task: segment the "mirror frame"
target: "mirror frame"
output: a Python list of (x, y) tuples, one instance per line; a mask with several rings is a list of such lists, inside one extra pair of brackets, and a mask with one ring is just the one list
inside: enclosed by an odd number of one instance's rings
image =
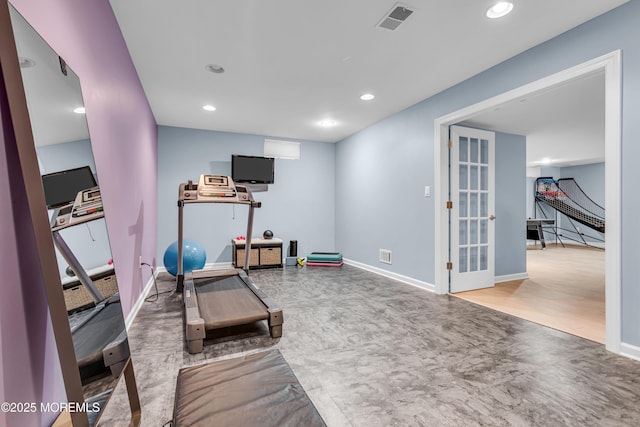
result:
[[(81, 407), (85, 403), (80, 374), (78, 369), (62, 286), (59, 274), (50, 224), (48, 216), (28, 110), (10, 14), (8, 0), (2, 0), (0, 7), (0, 68), (7, 94), (10, 119), (13, 129), (15, 144), (22, 173), (22, 178), (37, 249), (40, 269), (47, 297), (49, 310), (68, 402)], [(131, 358), (130, 356), (122, 373), (125, 379), (131, 412), (131, 425), (139, 426), (141, 418), (141, 408)], [(72, 425), (78, 427), (90, 426), (87, 413), (82, 411), (73, 411), (69, 413)]]

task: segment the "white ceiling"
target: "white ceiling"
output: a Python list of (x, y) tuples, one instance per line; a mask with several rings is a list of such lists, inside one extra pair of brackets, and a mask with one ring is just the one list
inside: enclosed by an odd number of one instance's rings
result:
[[(534, 2), (515, 0), (514, 12), (500, 20), (490, 20), (483, 14), (493, 0), (449, 0), (442, 2), (415, 0), (403, 3), (416, 11), (394, 32), (376, 28), (377, 22), (397, 4), (392, 0), (367, 0), (304, 2), (291, 0), (249, 1), (194, 0), (187, 2), (110, 0), (158, 124), (181, 127), (248, 133), (284, 138), (334, 142), (441, 91), (473, 75), (619, 5), (628, 0), (541, 0)], [(604, 160), (603, 75), (580, 80), (478, 116), (464, 124), (528, 136), (528, 165), (539, 164), (544, 156), (553, 159), (553, 165), (581, 164)], [(69, 109), (82, 103), (77, 78), (61, 76), (56, 55), (16, 13), (13, 17), (19, 53), (35, 60), (37, 66), (22, 70), (37, 144), (42, 145), (88, 138), (84, 117), (69, 113)], [(336, 128), (324, 129), (316, 124), (325, 117), (338, 121)], [(214, 63), (224, 66), (226, 73), (210, 74), (204, 66)], [(372, 102), (361, 101), (358, 96), (369, 91), (377, 96)], [(215, 104), (217, 111), (208, 113), (200, 108), (205, 103)], [(554, 16), (548, 12), (549, 7), (557, 11)]]
[(479, 114), (461, 124), (467, 126), (527, 136), (527, 167), (545, 166), (572, 166), (600, 162), (604, 162), (604, 151), (605, 85), (604, 72), (597, 72), (565, 83), (560, 86), (509, 102), (489, 112)]
[[(157, 122), (162, 125), (257, 134), (275, 137), (335, 142), (439, 92), (488, 68), (626, 2), (622, 0), (512, 0), (515, 5), (513, 12), (505, 18), (490, 21), (484, 13), (495, 0), (450, 0), (444, 1), (410, 0), (402, 3), (416, 11), (395, 31), (383, 30), (375, 26), (396, 4), (394, 0), (327, 0), (320, 2), (292, 0), (194, 0), (187, 2), (148, 0), (110, 0)], [(527, 117), (518, 116), (519, 128), (509, 127), (516, 133), (529, 128), (532, 139), (545, 134), (528, 111)], [(590, 103), (578, 102), (572, 106), (567, 105), (556, 114), (570, 113), (574, 120)], [(227, 71), (222, 74), (212, 74), (205, 69), (206, 64), (220, 64)], [(332, 129), (320, 128), (317, 123), (325, 118), (334, 119), (339, 124)], [(358, 97), (367, 91), (377, 95), (373, 101), (361, 101)], [(206, 112), (200, 107), (207, 103), (217, 106), (216, 112)], [(485, 121), (490, 119), (513, 124), (515, 120), (488, 116)], [(555, 115), (555, 124), (569, 121)], [(558, 104), (557, 97), (548, 97), (552, 104)]]

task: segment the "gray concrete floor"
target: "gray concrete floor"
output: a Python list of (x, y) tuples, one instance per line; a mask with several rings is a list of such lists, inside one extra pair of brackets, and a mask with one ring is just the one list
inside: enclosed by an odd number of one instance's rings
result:
[[(299, 267), (252, 271), (251, 276), (256, 284), (284, 308), (283, 338), (271, 339), (265, 324), (238, 329), (229, 334), (219, 333), (205, 343), (205, 351), (197, 355), (188, 354), (184, 341), (181, 297), (171, 292), (160, 295), (157, 301), (144, 304), (129, 333), (133, 360), (143, 409), (142, 426), (161, 426), (172, 418), (176, 376), (181, 367), (275, 347), (279, 348), (328, 426), (640, 426), (640, 362), (608, 353), (602, 345), (535, 324), (449, 296), (440, 296), (346, 265), (340, 269)], [(128, 405), (122, 380), (100, 421), (103, 426), (127, 425)], [(158, 282), (161, 293), (175, 287), (172, 280), (163, 279)]]

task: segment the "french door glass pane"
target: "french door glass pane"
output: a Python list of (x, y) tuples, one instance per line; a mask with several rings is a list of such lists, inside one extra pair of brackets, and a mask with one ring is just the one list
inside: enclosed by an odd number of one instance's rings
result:
[(478, 217), (478, 193), (470, 193), (469, 196), (470, 201), (469, 205), (469, 217)]
[(470, 220), (469, 223), (469, 240), (470, 244), (477, 244), (478, 242), (478, 221), (476, 220)]
[(460, 137), (459, 140), (459, 161), (462, 162), (467, 162), (468, 160), (468, 138), (466, 137)]
[(472, 190), (477, 190), (478, 188), (478, 166), (474, 165), (471, 165), (470, 168), (469, 172), (470, 184), (469, 188)]
[(484, 271), (488, 269), (488, 247), (486, 246), (481, 246), (480, 249), (480, 270)]
[(484, 219), (485, 220), (480, 220), (480, 243), (483, 244), (487, 244), (488, 242), (488, 220)]
[(478, 247), (470, 247), (469, 250), (469, 271), (477, 271), (478, 269)]
[(484, 164), (488, 164), (488, 140), (482, 139), (481, 142), (481, 150), (480, 148), (481, 153), (480, 157), (481, 157), (480, 163)]
[(480, 217), (488, 217), (488, 193), (480, 193)]
[(462, 218), (468, 217), (468, 193), (466, 192), (460, 192), (459, 195), (459, 217)]
[(477, 138), (471, 138), (470, 141), (470, 162), (474, 163), (478, 163), (478, 151), (479, 147), (478, 140)]
[(480, 190), (488, 190), (488, 178), (489, 168), (486, 166), (482, 166), (480, 169), (481, 173), (480, 180)]
[(462, 189), (467, 189), (468, 187), (468, 166), (464, 164), (460, 164), (459, 167), (459, 188)]
[(467, 272), (467, 265), (468, 261), (467, 254), (467, 247), (462, 247), (460, 248), (459, 249), (459, 272), (462, 273)]
[(460, 220), (459, 223), (459, 244), (462, 245), (466, 245), (468, 241), (467, 237), (468, 235), (468, 221), (466, 220)]

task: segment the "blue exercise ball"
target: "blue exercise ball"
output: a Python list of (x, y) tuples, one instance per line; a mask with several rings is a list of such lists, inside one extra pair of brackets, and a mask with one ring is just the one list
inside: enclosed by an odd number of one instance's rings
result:
[[(204, 267), (206, 260), (206, 252), (198, 241), (184, 239), (183, 242), (183, 273), (187, 273)], [(168, 272), (174, 276), (176, 276), (178, 271), (178, 242), (176, 241), (169, 245), (165, 251), (163, 259), (164, 265)]]

